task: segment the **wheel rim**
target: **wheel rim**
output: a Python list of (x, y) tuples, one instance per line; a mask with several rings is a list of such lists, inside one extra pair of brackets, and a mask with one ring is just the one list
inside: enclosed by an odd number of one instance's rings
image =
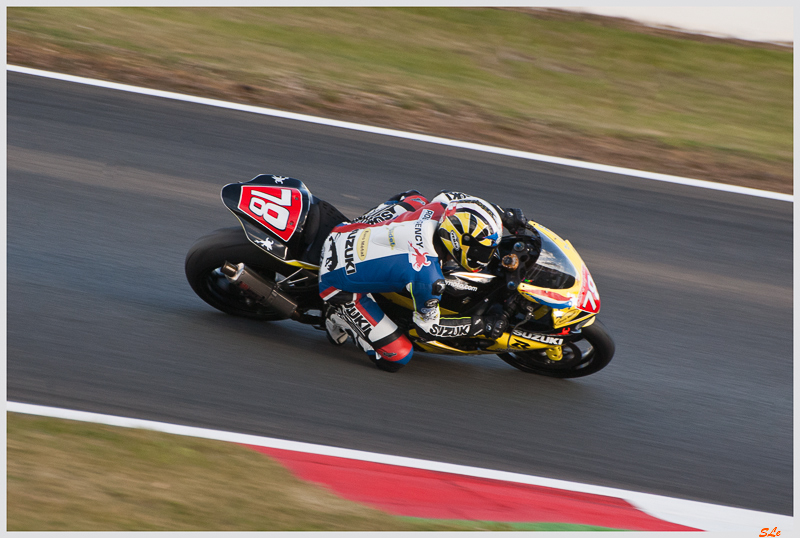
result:
[[(513, 352), (508, 354), (521, 367), (531, 370), (556, 372), (576, 369), (591, 362), (594, 355), (594, 348), (587, 342), (581, 341), (586, 344), (587, 349), (582, 349), (575, 343), (569, 343), (559, 347), (537, 350)], [(560, 355), (560, 359), (556, 358)]]

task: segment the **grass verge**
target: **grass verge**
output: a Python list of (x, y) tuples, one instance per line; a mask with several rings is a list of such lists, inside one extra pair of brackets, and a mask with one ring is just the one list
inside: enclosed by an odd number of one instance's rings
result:
[(443, 521), (398, 517), (340, 498), (321, 487), (298, 480), (278, 463), (250, 449), (234, 444), (146, 431), (11, 413), (7, 413), (7, 531), (358, 531), (577, 530), (610, 530), (596, 527), (550, 523), (525, 524), (464, 521)]
[(793, 126), (793, 51), (789, 49), (656, 31), (615, 19), (541, 9), (411, 8), (33, 8), (7, 8), (7, 56), (10, 63), (421, 132), (561, 156), (787, 192), (792, 192)]

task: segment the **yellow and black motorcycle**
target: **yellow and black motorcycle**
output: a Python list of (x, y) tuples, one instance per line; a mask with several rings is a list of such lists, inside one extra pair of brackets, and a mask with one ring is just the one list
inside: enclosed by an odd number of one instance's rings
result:
[[(411, 321), (412, 303), (408, 293), (372, 294), (383, 310), (408, 335), (416, 351), (454, 355), (494, 354), (521, 371), (562, 378), (582, 377), (599, 371), (611, 361), (616, 347), (602, 324), (596, 318), (600, 308), (600, 297), (588, 269), (573, 246), (542, 225), (530, 220), (524, 228), (501, 238), (496, 257), (483, 272), (474, 273), (443, 266), (446, 284), (440, 305), (443, 315), (475, 316), (501, 312), (508, 318), (508, 330), (496, 339), (483, 336), (429, 340), (419, 337)], [(322, 312), (324, 305), (318, 293), (318, 270), (323, 242), (334, 226), (349, 219), (332, 205), (314, 196), (300, 180), (283, 176), (261, 175), (247, 182), (225, 185), (221, 194), (224, 205), (239, 219), (241, 226), (220, 229), (199, 239), (186, 255), (185, 272), (192, 289), (208, 304), (228, 314), (269, 321), (291, 319), (324, 330)]]

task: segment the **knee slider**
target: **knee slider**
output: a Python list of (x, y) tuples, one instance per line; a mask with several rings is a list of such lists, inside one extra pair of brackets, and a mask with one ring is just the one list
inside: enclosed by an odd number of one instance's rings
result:
[(373, 347), (380, 358), (379, 361), (383, 361), (387, 363), (391, 363), (396, 366), (395, 370), (409, 362), (413, 354), (413, 346), (407, 337), (398, 330), (391, 335), (378, 341), (373, 343)]

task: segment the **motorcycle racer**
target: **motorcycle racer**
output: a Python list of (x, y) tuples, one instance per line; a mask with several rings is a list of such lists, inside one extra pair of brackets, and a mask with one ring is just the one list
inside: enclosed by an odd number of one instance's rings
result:
[(370, 294), (408, 291), (413, 301), (413, 323), (419, 336), (428, 340), (485, 334), (497, 338), (508, 324), (503, 315), (450, 318), (440, 316), (439, 302), (446, 285), (441, 264), (452, 260), (469, 272), (479, 271), (488, 264), (495, 252), (503, 232), (503, 223), (515, 227), (525, 222), (520, 209), (504, 210), (479, 198), (452, 191), (439, 192), (430, 202), (417, 191), (411, 190), (397, 195), (352, 221), (335, 226), (323, 244), (319, 284), (320, 296), (326, 302), (325, 325), (330, 342), (342, 345), (350, 335), (380, 369), (395, 372), (410, 361), (414, 349), (409, 339), (381, 309)]

